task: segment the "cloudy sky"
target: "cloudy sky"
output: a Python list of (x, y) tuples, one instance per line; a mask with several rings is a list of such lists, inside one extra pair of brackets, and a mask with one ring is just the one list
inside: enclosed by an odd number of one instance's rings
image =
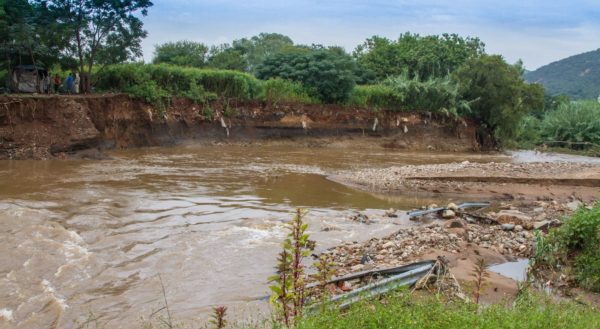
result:
[(378, 35), (394, 38), (406, 31), (422, 34), (458, 33), (464, 36), (478, 36), (484, 41), (488, 52), (502, 54), (511, 63), (521, 58), (530, 70), (568, 56), (600, 48), (600, 0), (497, 0), (398, 0), (394, 1), (374, 0), (305, 0), (291, 1), (279, 0), (153, 0), (154, 5), (144, 19), (149, 35), (144, 42), (145, 59), (150, 61), (155, 44), (184, 39), (202, 42), (209, 45), (222, 43), (264, 32), (276, 32), (288, 35), (297, 43), (304, 44), (318, 43), (326, 45), (340, 45), (350, 51), (368, 37)]

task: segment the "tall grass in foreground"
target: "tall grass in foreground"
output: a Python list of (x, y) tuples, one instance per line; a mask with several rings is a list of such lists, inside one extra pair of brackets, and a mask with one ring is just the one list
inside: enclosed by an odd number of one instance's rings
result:
[(555, 328), (571, 328), (575, 329), (588, 328), (600, 328), (600, 315), (596, 309), (568, 303), (555, 303), (549, 300), (528, 295), (522, 298), (511, 307), (506, 307), (501, 305), (479, 308), (474, 303), (454, 302), (445, 302), (435, 298), (416, 297), (408, 293), (395, 292), (380, 300), (372, 300), (364, 301), (355, 305), (345, 312), (333, 309), (306, 317), (297, 325), (297, 329), (346, 329), (391, 328), (414, 329), (427, 328), (452, 329), (458, 328), (471, 329), (480, 328), (501, 329), (510, 328), (517, 329), (542, 328), (546, 329)]

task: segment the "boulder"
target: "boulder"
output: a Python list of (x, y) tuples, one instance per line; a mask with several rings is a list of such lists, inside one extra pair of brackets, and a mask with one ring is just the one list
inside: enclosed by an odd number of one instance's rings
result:
[(454, 211), (449, 209), (447, 209), (442, 212), (442, 218), (447, 219), (452, 219), (456, 217), (456, 215)]
[(465, 225), (464, 224), (461, 220), (455, 219), (451, 219), (453, 220), (449, 220), (445, 225), (446, 228), (464, 228)]
[(455, 203), (450, 203), (447, 205), (447, 209), (451, 210), (455, 212), (458, 211), (459, 208), (458, 207)]
[(508, 223), (506, 223), (501, 225), (502, 230), (507, 231), (511, 231), (515, 229), (516, 225), (514, 224)]

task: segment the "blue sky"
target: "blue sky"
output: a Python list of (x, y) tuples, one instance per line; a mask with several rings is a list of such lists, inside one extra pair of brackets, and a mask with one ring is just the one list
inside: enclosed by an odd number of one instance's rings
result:
[(166, 41), (187, 40), (199, 41), (209, 45), (222, 43), (264, 32), (276, 32), (288, 35), (297, 43), (304, 44), (319, 43), (326, 45), (340, 45), (350, 51), (368, 37), (378, 35), (394, 38), (406, 31), (423, 34), (457, 33), (466, 36), (478, 36), (484, 41), (488, 52), (502, 54), (511, 63), (521, 58), (529, 70), (571, 55), (600, 48), (600, 0), (578, 0), (568, 1), (546, 0), (516, 0), (493, 1), (456, 0), (448, 1), (426, 0), (419, 1), (349, 0), (309, 0), (287, 1), (263, 0), (252, 1), (232, 0), (153, 0), (154, 4), (144, 22), (149, 35), (143, 44), (145, 59), (150, 60), (155, 45)]

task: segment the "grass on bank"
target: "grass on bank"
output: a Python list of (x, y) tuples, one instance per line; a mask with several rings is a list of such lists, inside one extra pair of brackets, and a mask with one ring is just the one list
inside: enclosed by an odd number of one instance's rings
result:
[(454, 302), (445, 302), (432, 297), (417, 298), (409, 293), (395, 292), (380, 300), (362, 302), (353, 306), (347, 311), (343, 312), (335, 309), (331, 309), (321, 313), (309, 316), (301, 320), (297, 327), (299, 329), (336, 329), (401, 328), (405, 329), (414, 328), (464, 329), (485, 328), (495, 329), (514, 328), (528, 329), (533, 328), (571, 328), (575, 329), (586, 328), (600, 328), (600, 314), (596, 309), (570, 303), (556, 303), (544, 298), (530, 295), (524, 295), (510, 307), (500, 305), (478, 308), (474, 303)]
[(545, 236), (538, 233), (536, 244), (536, 252), (532, 260), (532, 268), (542, 273), (551, 271), (564, 274), (582, 288), (595, 292), (600, 292), (600, 202), (598, 202), (590, 209), (581, 206), (571, 217), (565, 219), (562, 226), (553, 229)]

